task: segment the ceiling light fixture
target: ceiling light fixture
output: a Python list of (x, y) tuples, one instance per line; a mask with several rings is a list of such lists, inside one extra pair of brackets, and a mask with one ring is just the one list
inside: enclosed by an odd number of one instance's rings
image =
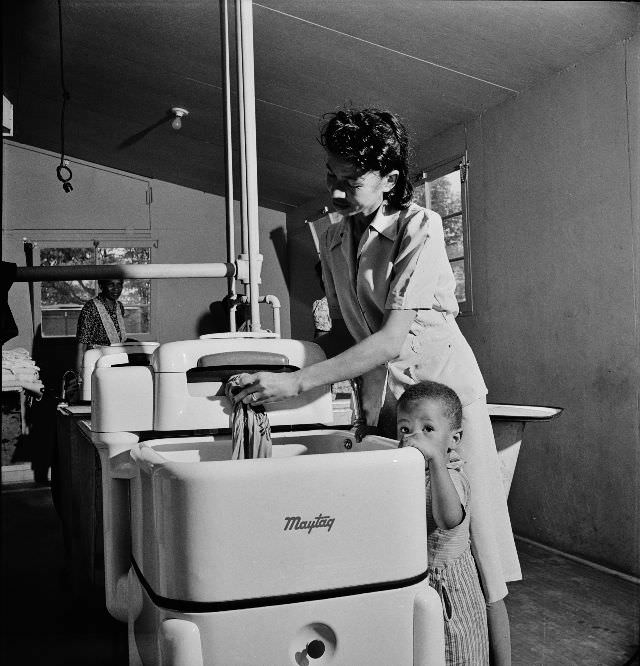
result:
[(179, 130), (182, 126), (182, 118), (187, 116), (189, 113), (189, 111), (183, 108), (179, 107), (173, 107), (171, 110), (175, 117), (172, 121), (171, 124), (174, 130)]

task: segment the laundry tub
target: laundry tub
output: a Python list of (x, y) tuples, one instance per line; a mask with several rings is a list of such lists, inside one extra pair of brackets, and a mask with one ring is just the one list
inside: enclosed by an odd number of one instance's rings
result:
[(132, 447), (131, 458), (136, 471), (130, 477), (132, 565), (129, 577), (129, 648), (131, 664), (247, 665), (273, 666), (323, 664), (402, 666), (444, 663), (443, 619), (440, 598), (427, 582), (424, 458), (414, 448), (397, 449), (394, 441), (369, 436), (358, 444), (350, 431), (321, 430), (274, 433), (272, 458), (232, 461), (230, 437), (166, 438), (142, 442)]

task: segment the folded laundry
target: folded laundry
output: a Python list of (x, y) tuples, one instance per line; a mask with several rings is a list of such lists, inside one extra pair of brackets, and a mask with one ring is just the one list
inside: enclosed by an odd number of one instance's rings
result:
[(44, 385), (39, 381), (31, 382), (27, 381), (21, 382), (21, 386), (28, 392), (39, 398), (42, 397), (44, 390)]
[(9, 350), (3, 350), (2, 353), (3, 360), (6, 359), (30, 359), (30, 353), (24, 348), (19, 347)]
[(3, 374), (2, 379), (2, 389), (4, 390), (9, 389), (22, 388), (26, 391), (32, 394), (37, 398), (41, 397), (44, 391), (44, 384), (38, 379), (20, 379), (15, 377), (11, 378), (6, 378)]
[(16, 379), (20, 381), (39, 381), (39, 373), (36, 371), (33, 372), (14, 372), (13, 374)]
[(2, 368), (10, 370), (14, 372), (37, 372), (39, 369), (35, 362), (30, 356), (28, 351), (23, 348), (17, 348), (15, 349), (2, 351)]
[(39, 377), (39, 368), (26, 349), (20, 347), (10, 350), (2, 350), (2, 384), (3, 388), (23, 387), (26, 391), (40, 397), (44, 390), (44, 386)]
[(2, 368), (3, 373), (11, 373), (15, 375), (23, 375), (28, 376), (39, 375), (39, 367), (34, 365), (32, 366), (13, 366), (3, 365)]
[(31, 360), (16, 360), (18, 361), (10, 360), (2, 360), (2, 367), (15, 368), (27, 368), (38, 367), (35, 365), (35, 361)]

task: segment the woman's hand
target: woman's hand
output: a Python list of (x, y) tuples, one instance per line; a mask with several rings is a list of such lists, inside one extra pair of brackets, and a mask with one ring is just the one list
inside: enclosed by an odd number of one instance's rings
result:
[(241, 388), (234, 395), (234, 403), (244, 402), (245, 404), (260, 405), (269, 402), (274, 402), (296, 396), (301, 392), (299, 372), (285, 372), (279, 373), (259, 372), (254, 374), (242, 373), (235, 378), (234, 385)]

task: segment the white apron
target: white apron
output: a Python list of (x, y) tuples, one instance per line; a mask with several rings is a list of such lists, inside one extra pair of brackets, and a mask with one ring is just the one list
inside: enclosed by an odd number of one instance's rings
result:
[(116, 302), (116, 316), (120, 333), (119, 335), (111, 317), (100, 299), (96, 297), (97, 298), (92, 299), (97, 310), (106, 333), (109, 340), (110, 345), (117, 344), (125, 341), (126, 335), (124, 320), (118, 302)]

